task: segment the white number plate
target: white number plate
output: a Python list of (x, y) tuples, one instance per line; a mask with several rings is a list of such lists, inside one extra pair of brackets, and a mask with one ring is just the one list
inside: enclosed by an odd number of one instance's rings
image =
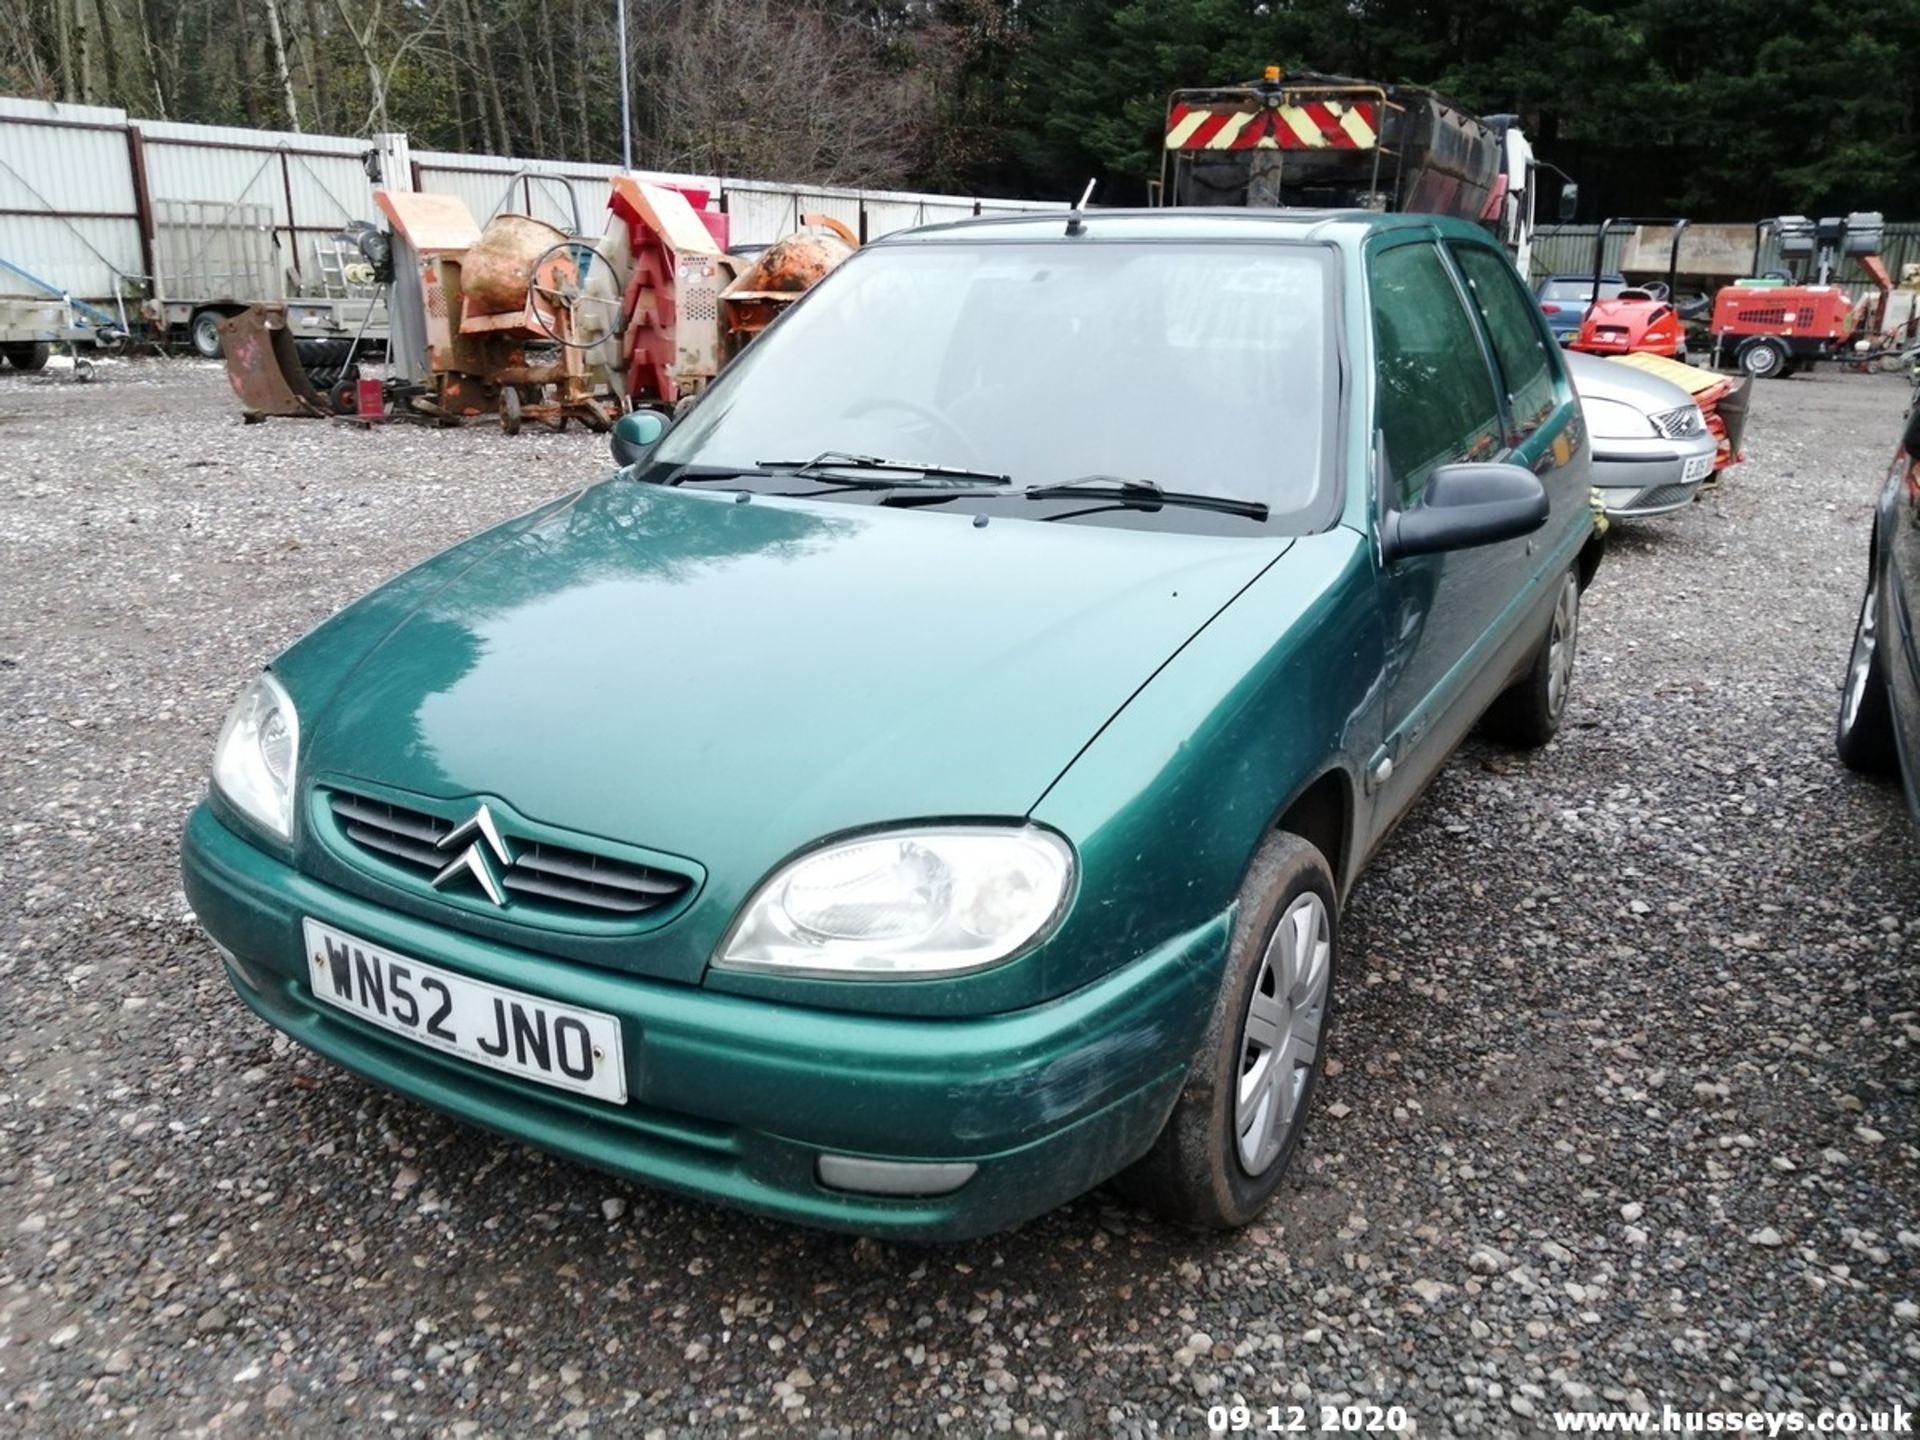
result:
[(1711, 453), (1691, 458), (1685, 464), (1682, 483), (1691, 483), (1705, 478), (1712, 470), (1716, 456)]
[(318, 999), (417, 1042), (480, 1064), (555, 1087), (617, 1103), (627, 1099), (620, 1024), (615, 1017), (496, 987), (395, 953), (307, 918), (304, 927), (310, 983)]

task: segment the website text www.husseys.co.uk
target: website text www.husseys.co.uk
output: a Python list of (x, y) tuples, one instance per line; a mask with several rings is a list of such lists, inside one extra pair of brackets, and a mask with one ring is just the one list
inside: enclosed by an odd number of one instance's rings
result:
[(1856, 1411), (1824, 1409), (1813, 1413), (1753, 1411), (1689, 1410), (1664, 1403), (1659, 1411), (1560, 1411), (1553, 1416), (1556, 1432), (1573, 1434), (1782, 1436), (1787, 1435), (1906, 1435), (1914, 1433), (1914, 1412), (1897, 1403), (1884, 1410)]

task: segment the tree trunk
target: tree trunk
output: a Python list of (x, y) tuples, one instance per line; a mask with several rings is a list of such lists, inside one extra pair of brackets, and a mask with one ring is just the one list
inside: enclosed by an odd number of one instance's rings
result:
[(78, 85), (78, 91), (81, 104), (92, 104), (93, 96), (90, 33), (84, 14), (79, 13), (79, 0), (75, 0), (75, 11), (74, 26), (76, 34)]
[(298, 134), (302, 129), (290, 70), (288, 64), (280, 11), (279, 0), (264, 0), (277, 82), (283, 94), (290, 129)]
[(542, 87), (537, 82), (529, 48), (522, 33), (517, 44), (523, 100), (529, 116), (532, 152), (535, 156), (546, 157), (551, 153), (546, 143), (541, 104)]
[(594, 53), (589, 41), (583, 0), (572, 0), (574, 55), (572, 67), (574, 80), (575, 120), (577, 155), (583, 161), (591, 162), (599, 159), (592, 140), (588, 109), (589, 57)]
[(343, 24), (359, 51), (369, 84), (369, 108), (366, 123), (368, 131), (376, 132), (389, 130), (384, 73), (373, 51), (373, 43), (377, 35), (380, 13), (378, 0), (371, 8), (364, 30), (356, 25), (346, 8), (345, 0), (334, 0), (335, 8)]
[(250, 42), (246, 20), (245, 0), (233, 0), (233, 45), (235, 80), (245, 119), (249, 125), (257, 124), (258, 118), (256, 112), (250, 52)]
[(498, 72), (495, 66), (491, 41), (491, 25), (478, 29), (481, 73), (485, 86), (485, 97), (491, 101), (498, 137), (500, 155), (511, 155), (514, 150), (514, 136), (509, 127), (502, 97)]
[(119, 43), (108, 7), (108, 0), (94, 0), (94, 7), (101, 43), (106, 89), (103, 97), (106, 103), (124, 105), (128, 97), (122, 87), (118, 55)]
[(54, 0), (53, 6), (56, 34), (56, 51), (58, 71), (57, 94), (61, 101), (72, 103), (76, 95), (72, 25), (71, 0)]
[(156, 118), (167, 119), (170, 113), (167, 97), (167, 88), (163, 79), (160, 47), (157, 41), (147, 0), (134, 0), (135, 20), (139, 33), (148, 86), (153, 96)]
[(325, 63), (324, 52), (328, 32), (325, 8), (316, 0), (299, 0), (305, 21), (302, 43), (308, 79), (310, 110), (317, 132), (329, 132), (334, 114), (330, 67)]

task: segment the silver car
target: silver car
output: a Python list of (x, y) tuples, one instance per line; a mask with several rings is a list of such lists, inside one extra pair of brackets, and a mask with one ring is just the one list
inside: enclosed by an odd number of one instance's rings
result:
[(1572, 350), (1563, 353), (1580, 398), (1592, 443), (1593, 482), (1609, 518), (1635, 518), (1661, 514), (1687, 507), (1713, 471), (1718, 445), (1694, 399), (1675, 384), (1629, 366)]

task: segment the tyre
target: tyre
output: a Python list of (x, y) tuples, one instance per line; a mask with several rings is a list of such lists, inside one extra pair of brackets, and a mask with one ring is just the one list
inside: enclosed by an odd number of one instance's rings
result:
[[(335, 414), (346, 416), (356, 415), (358, 411), (358, 373), (349, 375), (343, 372), (342, 377), (327, 389), (327, 398)], [(357, 372), (358, 366), (351, 366), (350, 370)]]
[(189, 340), (195, 352), (204, 358), (213, 359), (221, 358), (224, 352), (219, 330), (220, 323), (227, 317), (221, 312), (208, 309), (196, 312), (191, 318), (189, 325)]
[(1848, 768), (1866, 774), (1885, 775), (1895, 773), (1898, 760), (1883, 654), (1878, 644), (1878, 565), (1870, 570), (1869, 582), (1858, 616), (1838, 718), (1836, 739), (1839, 758)]
[(1741, 350), (1738, 357), (1739, 366), (1743, 373), (1754, 379), (1777, 378), (1783, 374), (1788, 364), (1788, 356), (1784, 346), (1775, 340), (1761, 339), (1752, 342)]
[(1334, 878), (1321, 851), (1299, 837), (1280, 831), (1269, 838), (1254, 858), (1234, 908), (1237, 916), (1220, 992), (1182, 1092), (1152, 1149), (1114, 1180), (1122, 1195), (1163, 1218), (1200, 1229), (1231, 1229), (1253, 1221), (1278, 1188), (1300, 1139), (1324, 1062), (1338, 954), (1339, 926)]
[(352, 342), (344, 340), (316, 340), (304, 339), (295, 341), (296, 355), (303, 369), (310, 372), (318, 370), (338, 370), (347, 363), (353, 349)]
[(1549, 742), (1559, 729), (1570, 694), (1577, 651), (1580, 593), (1578, 575), (1570, 569), (1562, 579), (1548, 631), (1525, 675), (1494, 701), (1484, 718), (1483, 729), (1495, 739), (1522, 748), (1536, 748)]
[(500, 411), (502, 432), (508, 436), (518, 436), (522, 427), (522, 408), (520, 396), (517, 389), (510, 385), (503, 388), (500, 395)]
[(50, 359), (51, 347), (47, 341), (11, 342), (0, 347), (0, 355), (16, 369), (26, 372), (36, 372), (45, 368)]

